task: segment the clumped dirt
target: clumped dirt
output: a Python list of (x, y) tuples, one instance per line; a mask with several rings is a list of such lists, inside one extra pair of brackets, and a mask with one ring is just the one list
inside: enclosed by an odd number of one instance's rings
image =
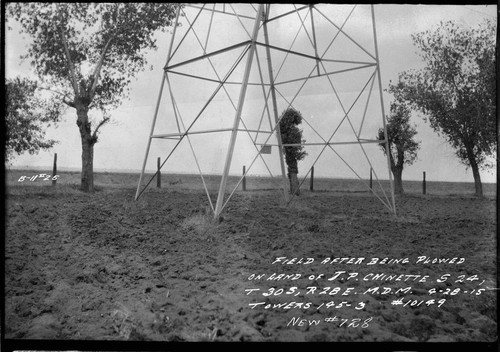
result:
[[(231, 200), (220, 222), (211, 221), (204, 192), (157, 190), (148, 191), (139, 201), (134, 201), (134, 189), (106, 188), (91, 195), (73, 191), (55, 191), (46, 187), (8, 193), (6, 221), (5, 282), (5, 337), (16, 339), (138, 340), (175, 341), (407, 341), (422, 342), (493, 341), (497, 339), (497, 312), (496, 291), (486, 288), (496, 288), (496, 199), (464, 196), (405, 196), (397, 198), (398, 217), (392, 215), (369, 193), (305, 192), (287, 207), (275, 191), (238, 192)], [(370, 273), (429, 275), (426, 282), (383, 281), (363, 280)], [(433, 258), (466, 258), (463, 264), (416, 264), (418, 256)], [(272, 264), (277, 257), (315, 258), (312, 264)], [(365, 258), (362, 264), (321, 264), (322, 259), (337, 258)], [(371, 258), (408, 259), (408, 263), (366, 265)], [(312, 308), (271, 306), (290, 302), (310, 302)], [(345, 276), (328, 280), (337, 271), (356, 272), (358, 276), (348, 281)], [(325, 287), (341, 287), (338, 294), (319, 295)], [(272, 273), (292, 275), (287, 279), (267, 280)], [(399, 298), (423, 303), (392, 305)], [(391, 294), (381, 294), (382, 287), (392, 287)], [(249, 280), (252, 275), (266, 274), (261, 280)], [(318, 288), (315, 294), (306, 294), (310, 285)], [(439, 283), (436, 278), (449, 273), (446, 281)], [(314, 281), (308, 278), (321, 273), (325, 276)], [(251, 305), (265, 301), (270, 307)], [(412, 291), (393, 292), (410, 286)], [(447, 299), (439, 308), (437, 302), (441, 299)], [(247, 295), (249, 288), (260, 289)], [(348, 286), (354, 289), (342, 296)]]

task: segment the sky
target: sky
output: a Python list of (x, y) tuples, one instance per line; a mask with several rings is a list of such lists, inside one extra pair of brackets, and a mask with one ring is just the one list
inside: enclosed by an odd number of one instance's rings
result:
[[(354, 131), (362, 131), (361, 137), (371, 139), (382, 125), (380, 95), (376, 79), (370, 94), (370, 76), (376, 68), (370, 67), (334, 76), (333, 82), (324, 77), (309, 81), (301, 88), (301, 81), (278, 86), (278, 108), (280, 113), (293, 99), (293, 106), (300, 110), (305, 120), (302, 125), (306, 142), (313, 143), (332, 137), (332, 141), (347, 142), (352, 140)], [(94, 166), (95, 170), (140, 172), (144, 159), (169, 47), (173, 31), (157, 34), (159, 49), (148, 54), (148, 69), (138, 75), (131, 85), (130, 96), (112, 114), (112, 122), (102, 128), (99, 141), (95, 147)], [(411, 34), (436, 27), (440, 21), (452, 20), (467, 27), (475, 26), (487, 18), (496, 19), (496, 5), (387, 5), (374, 5), (382, 89), (386, 89), (390, 81), (395, 81), (400, 71), (422, 67), (422, 63), (411, 40)], [(326, 177), (367, 177), (371, 165), (382, 179), (388, 179), (387, 162), (379, 148), (373, 144), (365, 144), (366, 148), (341, 144), (321, 151), (323, 146), (305, 146), (309, 156), (299, 163), (299, 177), (315, 163), (315, 175)], [(472, 172), (462, 165), (444, 138), (438, 136), (416, 112), (411, 121), (416, 125), (421, 146), (416, 163), (404, 169), (403, 180), (421, 180), (424, 171), (429, 181), (473, 182)], [(221, 173), (229, 144), (230, 132), (192, 136), (181, 143), (164, 166), (163, 172), (197, 173), (199, 168), (205, 173)], [(17, 157), (9, 167), (51, 170), (54, 153), (58, 153), (58, 167), (77, 170), (81, 169), (81, 145), (74, 111), (68, 110), (59, 126), (47, 129), (47, 136), (60, 141), (53, 149), (33, 155), (26, 154)], [(340, 36), (332, 48), (328, 49), (324, 57), (360, 61), (372, 60), (358, 46), (373, 54), (374, 48), (370, 6), (356, 7), (344, 28), (353, 40)], [(193, 121), (216, 87), (213, 83), (172, 75), (170, 82), (179, 113), (186, 128)], [(230, 172), (240, 175), (242, 166), (252, 167), (250, 174), (262, 175), (279, 173), (279, 162), (275, 146), (270, 155), (259, 156), (247, 133), (238, 134)], [(232, 127), (240, 87), (232, 85), (216, 95), (192, 130)], [(293, 41), (293, 50), (304, 52), (313, 50), (306, 32), (300, 29), (300, 21), (295, 17), (271, 23), (269, 37), (272, 44), (288, 48)], [(20, 61), (19, 56), (25, 53), (28, 39), (18, 33), (18, 26), (11, 24), (13, 29), (6, 32), (5, 62), (7, 79), (17, 75), (33, 77), (29, 63)], [(207, 40), (211, 51), (243, 40), (249, 36), (237, 20), (214, 15), (213, 35)], [(338, 25), (353, 6), (335, 7), (323, 6), (321, 10), (325, 16), (315, 13), (318, 51), (323, 52), (335, 31), (329, 20)], [(280, 71), (279, 67), (286, 55), (273, 51), (273, 73), (279, 72), (277, 81), (284, 81), (309, 74), (315, 63), (298, 57), (287, 57)], [(241, 117), (247, 128), (257, 128), (262, 122), (263, 110), (262, 87), (249, 86)], [(206, 16), (199, 24), (198, 38), (186, 36), (186, 41), (172, 59), (171, 64), (203, 52), (197, 41), (205, 42), (210, 17)], [(164, 89), (154, 133), (175, 133), (177, 128), (169, 92)], [(157, 157), (164, 159), (175, 145), (176, 141), (153, 139), (145, 169), (154, 171)], [(238, 54), (232, 51), (212, 61), (219, 75), (223, 76)], [(199, 63), (192, 66), (181, 66), (178, 71), (215, 77), (211, 67)], [(250, 74), (250, 83), (259, 82), (258, 65), (265, 66), (265, 51), (261, 48), (256, 51), (259, 63), (254, 60)], [(482, 182), (496, 182), (496, 171), (481, 172)], [(242, 79), (245, 65), (240, 65), (229, 80)], [(177, 31), (176, 44), (190, 25), (185, 22)], [(392, 97), (385, 92), (382, 97), (386, 115)], [(343, 69), (343, 64), (326, 63), (325, 70)], [(349, 124), (339, 122), (351, 106)], [(183, 21), (193, 19), (197, 9), (190, 9)], [(257, 142), (271, 144), (265, 134), (259, 134)], [(241, 19), (249, 33), (252, 29), (253, 21)], [(359, 95), (359, 101), (368, 103), (351, 105)], [(261, 70), (264, 79), (268, 77), (267, 70)]]

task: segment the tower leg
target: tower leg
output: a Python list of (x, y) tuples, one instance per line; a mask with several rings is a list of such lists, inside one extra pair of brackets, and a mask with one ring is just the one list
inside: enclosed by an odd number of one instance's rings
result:
[(288, 202), (289, 198), (287, 188), (288, 190), (288, 183), (284, 161), (282, 142), (278, 119), (279, 119), (275, 88), (274, 83), (274, 77), (272, 69), (272, 64), (270, 51), (269, 46), (269, 41), (267, 25), (267, 21), (269, 13), (269, 9), (270, 5), (267, 5), (263, 27), (264, 34), (266, 47), (266, 54), (268, 63), (268, 67), (270, 82), (270, 86), (272, 103), (273, 107), (274, 119), (276, 124), (276, 128), (278, 147), (278, 153), (279, 157), (282, 176), (283, 189), (285, 202)]
[[(138, 182), (138, 186), (136, 191), (135, 200), (138, 199), (146, 164), (151, 144), (152, 136), (153, 135), (158, 113), (164, 86), (165, 81), (167, 77), (166, 71), (164, 71), (159, 94), (152, 124), (144, 159), (139, 180)], [(169, 47), (167, 58), (167, 65), (171, 55), (174, 39), (175, 39), (176, 31), (180, 14), (180, 10), (181, 6), (177, 6), (176, 17), (173, 33)]]
[(385, 114), (382, 85), (381, 81), (380, 66), (378, 50), (376, 29), (375, 22), (374, 4), (371, 5), (372, 23), (373, 27), (374, 43), (376, 58), (377, 66), (376, 66), (380, 97), (384, 134), (386, 138), (385, 146), (387, 159), (389, 178), (390, 182), (393, 212), (396, 216), (396, 210), (394, 192), (394, 187), (391, 169), (390, 158), (390, 151), (388, 142), (386, 121)]
[(255, 51), (257, 38), (262, 14), (263, 4), (259, 4), (259, 8), (256, 16), (252, 36), (252, 42), (249, 50), (242, 84), (232, 130), (230, 142), (221, 181), (219, 188), (214, 215), (215, 219), (219, 217), (223, 207), (224, 197), (226, 186), (233, 154), (240, 120), (245, 98), (251, 68)]

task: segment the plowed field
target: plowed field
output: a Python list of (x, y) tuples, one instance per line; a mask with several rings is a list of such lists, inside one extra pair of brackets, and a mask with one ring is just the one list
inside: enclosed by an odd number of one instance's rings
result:
[[(9, 339), (201, 341), (364, 341), (456, 342), (461, 341), (491, 342), (497, 339), (496, 197), (406, 195), (396, 198), (397, 216), (392, 215), (370, 193), (350, 192), (304, 192), (287, 207), (276, 191), (237, 192), (228, 204), (220, 221), (213, 221), (207, 209), (207, 199), (203, 191), (153, 189), (134, 202), (135, 188), (104, 187), (92, 195), (81, 193), (73, 187), (26, 187), (20, 185), (9, 188), (6, 207), (5, 272), (5, 337)], [(296, 257), (295, 263), (285, 261)]]

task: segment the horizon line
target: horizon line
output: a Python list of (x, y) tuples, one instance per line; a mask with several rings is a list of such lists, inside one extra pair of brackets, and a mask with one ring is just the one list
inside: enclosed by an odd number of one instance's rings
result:
[[(140, 174), (142, 170), (128, 169), (114, 169), (94, 168), (93, 172), (102, 173), (109, 173)], [(30, 166), (21, 166), (9, 167), (5, 164), (5, 170), (19, 171), (24, 170), (52, 170), (52, 167)], [(370, 178), (362, 179), (358, 178), (323, 176), (315, 175), (315, 178), (320, 179), (364, 180), (368, 180)], [(172, 173), (165, 172), (164, 175), (176, 175), (197, 176), (201, 175), (198, 173), (177, 171)], [(474, 181), (460, 181), (438, 180), (432, 180), (426, 179), (426, 182), (438, 182), (461, 183), (467, 183), (474, 184)], [(61, 167), (57, 170), (67, 172), (81, 172), (81, 168), (67, 167)], [(246, 177), (259, 177), (276, 178), (280, 175), (273, 176), (266, 174), (247, 174)], [(409, 179), (402, 179), (405, 181), (422, 182), (422, 179)], [(211, 173), (206, 173), (202, 176), (220, 176), (222, 175)], [(492, 184), (496, 185), (496, 182), (492, 182), (482, 181), (482, 184)], [(145, 173), (156, 173), (156, 170), (145, 170)], [(232, 177), (241, 177), (241, 174), (228, 174)], [(389, 181), (389, 179), (379, 179), (379, 181)]]

